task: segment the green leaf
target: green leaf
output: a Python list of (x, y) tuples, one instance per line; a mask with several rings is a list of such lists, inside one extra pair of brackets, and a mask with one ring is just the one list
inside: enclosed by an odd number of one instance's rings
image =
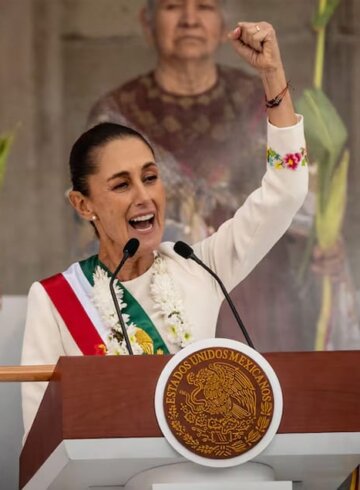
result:
[(6, 163), (10, 149), (12, 145), (14, 139), (15, 133), (13, 132), (14, 133), (9, 133), (1, 135), (0, 136), (0, 185), (2, 184), (5, 174)]
[(326, 6), (322, 12), (318, 12), (316, 13), (312, 22), (312, 25), (315, 30), (320, 30), (325, 28), (331, 19), (335, 11), (339, 5), (341, 1), (342, 0), (328, 0)]
[(316, 216), (316, 226), (318, 242), (322, 249), (325, 250), (334, 246), (340, 235), (346, 207), (347, 185), (347, 178), (350, 156), (348, 150), (345, 150), (342, 156), (341, 160), (332, 177), (329, 192), (329, 196), (324, 210), (318, 209)]
[(319, 187), (318, 187), (321, 209), (324, 209), (328, 197), (330, 184), (332, 175), (348, 136), (346, 128), (338, 113), (332, 103), (321, 89), (306, 89), (296, 104), (296, 110), (304, 116), (305, 132), (309, 154), (310, 161), (318, 164)]

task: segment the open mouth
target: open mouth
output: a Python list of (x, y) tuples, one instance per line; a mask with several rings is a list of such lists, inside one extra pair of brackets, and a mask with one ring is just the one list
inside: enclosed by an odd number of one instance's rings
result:
[(153, 227), (155, 215), (152, 212), (151, 214), (147, 214), (142, 216), (139, 216), (129, 220), (129, 223), (134, 229), (144, 231), (150, 230)]

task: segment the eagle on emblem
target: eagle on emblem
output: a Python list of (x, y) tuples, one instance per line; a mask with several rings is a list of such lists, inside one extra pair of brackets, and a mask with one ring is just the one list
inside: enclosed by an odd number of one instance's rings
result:
[(188, 374), (187, 381), (190, 385), (194, 385), (196, 388), (189, 393), (185, 393), (186, 401), (187, 405), (190, 406), (193, 413), (206, 412), (211, 416), (234, 417), (238, 419), (248, 419), (256, 416), (256, 392), (254, 387), (247, 376), (238, 368), (223, 362), (215, 362), (210, 364), (205, 368), (199, 370), (196, 374), (192, 372)]

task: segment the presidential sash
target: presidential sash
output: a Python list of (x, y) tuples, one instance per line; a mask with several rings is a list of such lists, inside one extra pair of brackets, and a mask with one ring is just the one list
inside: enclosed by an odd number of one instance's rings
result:
[[(71, 266), (64, 272), (40, 281), (66, 325), (77, 345), (84, 355), (97, 355), (105, 353), (101, 347), (105, 344), (109, 331), (102, 320), (98, 311), (91, 300), (94, 281), (93, 275), (96, 268), (100, 267), (110, 275), (110, 273), (96, 255)], [(123, 300), (127, 305), (123, 312), (129, 315), (132, 321), (136, 326), (140, 335), (137, 335), (137, 341), (144, 344), (144, 353), (150, 354), (157, 353), (169, 353), (167, 346), (150, 318), (139, 303), (123, 285), (118, 280), (118, 285), (123, 289)]]

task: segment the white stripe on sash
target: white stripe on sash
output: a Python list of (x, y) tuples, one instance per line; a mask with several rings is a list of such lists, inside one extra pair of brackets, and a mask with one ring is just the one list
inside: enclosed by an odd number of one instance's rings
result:
[[(83, 272), (78, 262), (69, 267), (66, 271), (62, 273), (64, 277), (69, 284), (77, 298), (86, 312), (98, 333), (104, 342), (107, 338), (109, 331), (104, 325), (98, 311), (93, 304), (91, 300), (92, 287)], [(109, 289), (109, 295), (111, 294)]]

